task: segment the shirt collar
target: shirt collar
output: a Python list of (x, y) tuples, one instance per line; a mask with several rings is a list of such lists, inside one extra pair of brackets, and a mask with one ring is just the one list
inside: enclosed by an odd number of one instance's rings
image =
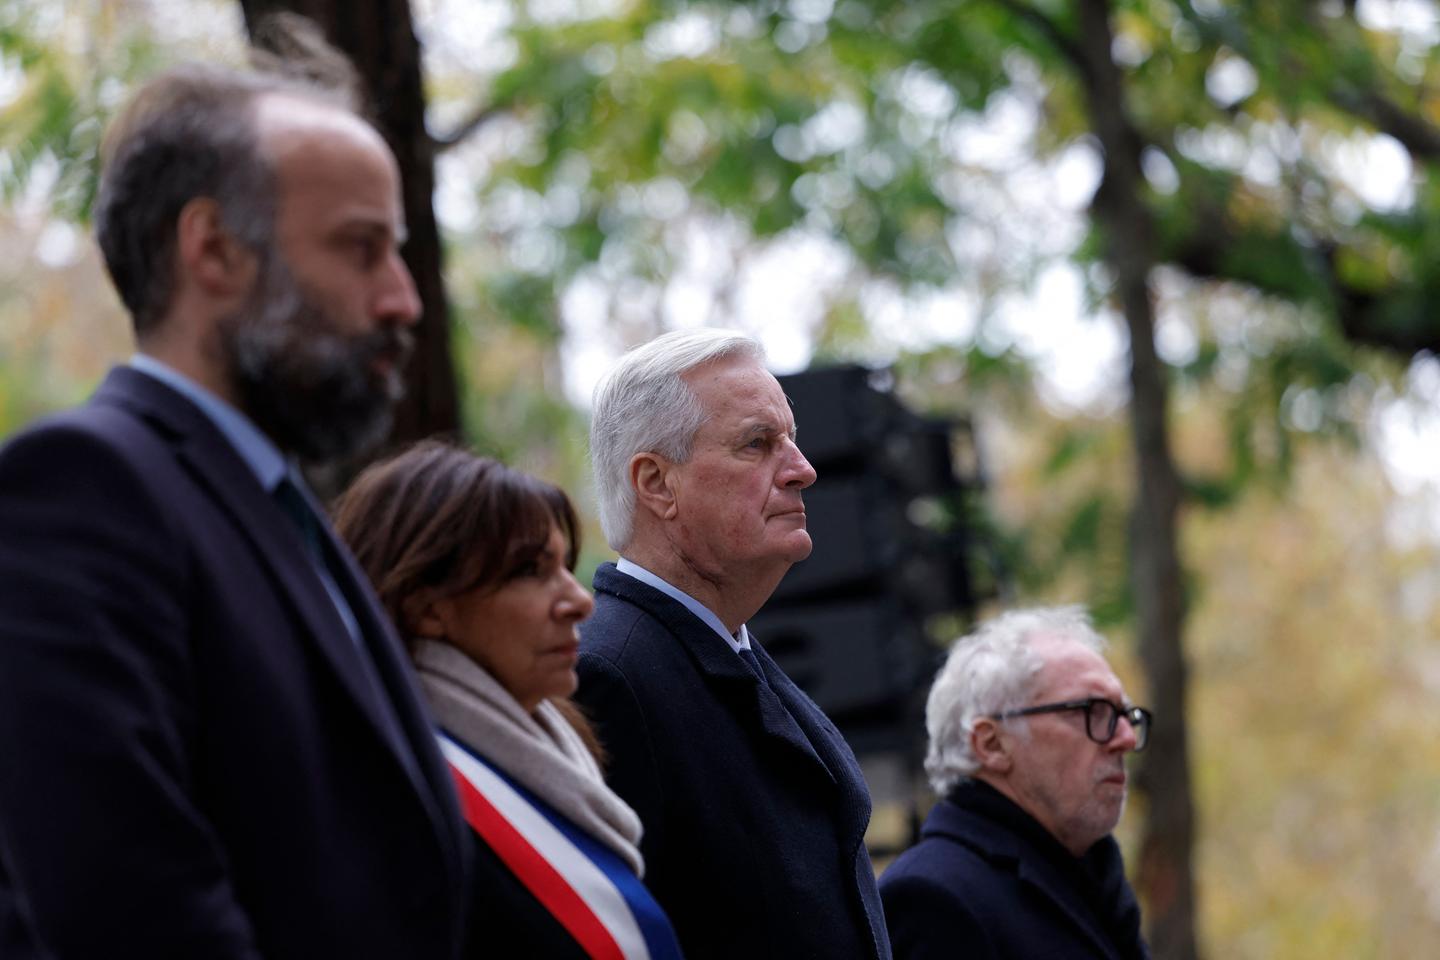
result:
[(716, 614), (691, 596), (648, 570), (621, 556), (616, 563), (617, 570), (646, 584), (678, 601), (721, 636), (736, 653), (750, 647), (747, 628), (743, 623), (735, 635), (730, 634)]
[(149, 355), (136, 354), (128, 360), (131, 367), (167, 385), (193, 403), (217, 428), (250, 468), (266, 492), (273, 491), (287, 471), (286, 460), (274, 443), (241, 412), (177, 370)]

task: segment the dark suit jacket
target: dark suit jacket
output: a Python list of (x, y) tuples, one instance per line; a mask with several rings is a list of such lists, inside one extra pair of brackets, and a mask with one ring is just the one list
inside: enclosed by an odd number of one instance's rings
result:
[(462, 939), (467, 839), (448, 778), (395, 637), (349, 554), (324, 531), (337, 579), (362, 629), (380, 686), (363, 674), (357, 650), (306, 553), (297, 530), (213, 424), (179, 394), (142, 373), (124, 367), (113, 370), (89, 405), (38, 424), (0, 450), (0, 759), (0, 917), (15, 943), (17, 922), (56, 958), (450, 958)]
[(870, 813), (869, 795), (852, 752), (824, 714), (756, 647), (768, 684), (763, 684), (715, 632), (676, 601), (605, 564), (595, 574), (596, 610), (582, 626), (578, 698), (597, 723), (599, 736), (611, 757), (607, 776), (614, 789), (637, 810), (644, 825), (645, 882), (670, 916), (687, 957), (843, 960), (889, 956), (873, 873), (863, 840)]
[(1103, 838), (1082, 860), (1074, 857), (1008, 799), (982, 783), (961, 786), (961, 803), (942, 799), (928, 815), (918, 844), (900, 856), (881, 876), (880, 889), (896, 960), (975, 958), (982, 960), (1132, 960), (1149, 957), (1139, 932), (1139, 910), (1124, 875), (1118, 847), (1112, 837)]

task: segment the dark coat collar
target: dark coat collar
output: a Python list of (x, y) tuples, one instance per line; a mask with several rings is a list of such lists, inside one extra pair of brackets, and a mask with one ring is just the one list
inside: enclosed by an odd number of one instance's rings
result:
[[(655, 651), (647, 641), (645, 670), (690, 671), (714, 697), (714, 707), (732, 717), (745, 732), (744, 749), (756, 756), (779, 761), (776, 789), (799, 792), (810, 802), (821, 803), (830, 810), (837, 844), (853, 867), (876, 955), (889, 957), (882, 915), (863, 841), (872, 806), (860, 767), (842, 736), (819, 708), (784, 673), (751, 633), (752, 648), (764, 675), (763, 683), (717, 633), (674, 598), (629, 576), (607, 563), (598, 567), (593, 580), (599, 613), (621, 629), (607, 635), (617, 638), (654, 636), (663, 643), (673, 638), (674, 651)], [(753, 767), (752, 757), (716, 756), (715, 776), (726, 777), (726, 764), (740, 763)], [(676, 685), (678, 690), (693, 689), (688, 682)], [(664, 663), (648, 662), (660, 656)]]
[(636, 579), (618, 571), (613, 563), (604, 563), (595, 572), (594, 585), (596, 593), (612, 595), (643, 610), (657, 620), (678, 639), (689, 658), (722, 701), (744, 718), (752, 720), (764, 736), (802, 755), (817, 774), (833, 785), (837, 779), (816, 749), (811, 712), (816, 710), (753, 638), (751, 646), (766, 675), (764, 684), (716, 632), (677, 600)]
[[(1133, 934), (1138, 944), (1138, 907), (1125, 877), (1118, 846), (1112, 836), (1101, 838), (1082, 859), (1074, 857), (1035, 820), (1005, 796), (982, 782), (965, 781), (933, 808), (922, 829), (922, 837), (944, 837), (965, 845), (1000, 870), (1010, 872), (1049, 901), (1106, 956), (1121, 960), (1125, 955), (1098, 911), (1106, 911), (1135, 923)], [(1102, 891), (1108, 892), (1113, 902), (1101, 904)]]
[[(448, 779), (433, 750), (410, 746), (433, 736), (393, 631), (348, 550), (340, 544), (327, 523), (320, 524), (329, 558), (338, 566), (337, 581), (356, 618), (409, 745), (397, 742), (397, 729), (383, 718), (386, 705), (377, 702), (374, 687), (357, 661), (351, 637), (309, 558), (297, 529), (213, 422), (188, 399), (154, 378), (126, 366), (113, 367), (92, 398), (91, 405), (120, 407), (150, 424), (174, 448), (178, 460), (229, 517), (238, 534), (249, 540), (257, 554), (271, 569), (276, 590), (289, 600), (309, 636), (378, 736), (410, 778), (435, 827), (446, 857), (460, 870), (457, 851), (463, 831)], [(324, 509), (312, 500), (310, 505), (323, 519)], [(414, 757), (421, 769), (406, 759)]]
[[(289, 598), (316, 643), (350, 695), (356, 700), (377, 732), (393, 749), (397, 749), (377, 711), (381, 709), (356, 659), (348, 632), (307, 555), (298, 531), (220, 431), (193, 403), (160, 381), (127, 367), (116, 367), (102, 383), (93, 400), (96, 405), (114, 404), (125, 408), (158, 427), (170, 441), (183, 465), (204, 487), (274, 572), (277, 588)], [(363, 632), (375, 629), (363, 603), (355, 612)], [(356, 592), (346, 589), (347, 600)]]

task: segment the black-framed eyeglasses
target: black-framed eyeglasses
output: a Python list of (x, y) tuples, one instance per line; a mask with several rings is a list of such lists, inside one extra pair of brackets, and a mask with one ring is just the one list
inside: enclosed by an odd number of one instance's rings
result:
[(1084, 711), (1087, 736), (1096, 743), (1105, 744), (1114, 738), (1119, 720), (1123, 717), (1130, 725), (1136, 737), (1135, 751), (1143, 750), (1147, 744), (1153, 717), (1150, 711), (1138, 706), (1124, 707), (1104, 698), (1093, 697), (1084, 699), (1039, 705), (992, 715), (991, 719), (1001, 720), (1038, 714), (1076, 710)]

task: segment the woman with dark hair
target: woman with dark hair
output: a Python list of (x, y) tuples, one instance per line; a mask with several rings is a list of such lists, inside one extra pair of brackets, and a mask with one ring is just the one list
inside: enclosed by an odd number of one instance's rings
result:
[(440, 727), (439, 738), (457, 785), (463, 810), (475, 836), (476, 890), (470, 922), (471, 956), (670, 958), (681, 956), (669, 920), (643, 885), (639, 818), (602, 780), (599, 742), (570, 697), (576, 688), (577, 626), (593, 609), (592, 597), (573, 576), (580, 530), (572, 503), (559, 488), (452, 445), (426, 441), (364, 471), (336, 504), (336, 528), (352, 548), (410, 649), (423, 692)]

